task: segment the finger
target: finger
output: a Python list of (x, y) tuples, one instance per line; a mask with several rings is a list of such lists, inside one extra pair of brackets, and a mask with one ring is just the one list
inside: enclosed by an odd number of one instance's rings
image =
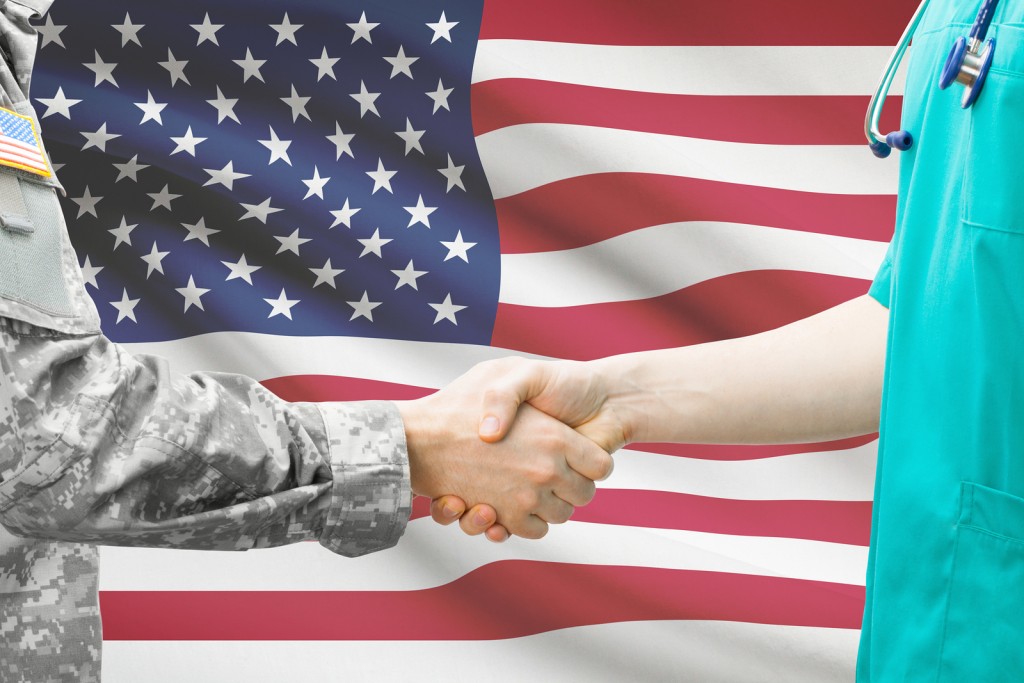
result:
[(602, 481), (610, 476), (614, 468), (614, 462), (612, 456), (602, 448), (586, 437), (576, 434), (567, 442), (566, 455), (566, 460), (570, 467), (583, 476), (593, 481)]
[(475, 536), (483, 533), (497, 521), (497, 514), (492, 506), (484, 504), (480, 504), (475, 506), (460, 518), (460, 526), (465, 534)]
[(539, 517), (550, 524), (560, 524), (564, 523), (570, 519), (575, 511), (575, 507), (553, 493), (549, 493), (544, 498), (541, 505), (536, 514)]
[(461, 498), (451, 495), (440, 497), (431, 501), (430, 511), (432, 519), (437, 523), (446, 526), (458, 519), (466, 512), (466, 504)]
[(507, 434), (516, 417), (520, 405), (541, 393), (547, 379), (547, 366), (543, 363), (528, 363), (524, 361), (513, 361), (510, 358), (509, 363), (515, 362), (515, 369), (490, 383), (482, 398), (482, 416), (479, 426), (479, 437), (490, 444), (499, 441)]
[(546, 521), (535, 515), (529, 515), (523, 519), (518, 520), (514, 523), (504, 524), (509, 531), (514, 535), (527, 539), (536, 540), (542, 538), (547, 534), (549, 527)]
[(580, 507), (589, 504), (594, 498), (596, 491), (596, 487), (593, 481), (568, 468), (566, 474), (554, 483), (552, 490), (554, 495), (571, 506)]
[(485, 535), (488, 540), (494, 543), (503, 543), (511, 536), (506, 528), (499, 524), (493, 524), (485, 533)]

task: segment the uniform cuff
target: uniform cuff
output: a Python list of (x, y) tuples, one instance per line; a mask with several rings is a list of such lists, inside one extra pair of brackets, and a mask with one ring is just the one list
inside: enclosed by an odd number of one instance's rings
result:
[(389, 548), (395, 545), (404, 532), (411, 512), (412, 496), (404, 425), (399, 412), (393, 402), (317, 403), (325, 423), (333, 480), (331, 505), (325, 527), (320, 536), (320, 543), (333, 552), (352, 557)]

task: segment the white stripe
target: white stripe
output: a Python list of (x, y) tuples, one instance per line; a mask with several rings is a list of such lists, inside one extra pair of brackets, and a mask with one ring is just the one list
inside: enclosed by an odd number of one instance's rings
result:
[(500, 199), (557, 181), (589, 174), (619, 172), (646, 173), (694, 178), (755, 186), (811, 192), (856, 195), (867, 194), (894, 195), (897, 187), (898, 159), (878, 160), (862, 145), (773, 145), (719, 141), (570, 124), (531, 123), (505, 127), (476, 137), (479, 154), (495, 199)]
[(800, 271), (871, 280), (884, 257), (887, 243), (831, 235), (744, 224), (716, 222), (681, 222), (644, 228), (580, 248), (551, 252), (501, 255), (502, 274), (499, 301), (503, 303), (539, 307), (561, 307), (644, 299), (674, 292), (707, 280), (732, 274), (760, 270)]
[(571, 522), (553, 527), (545, 538), (535, 542), (514, 538), (500, 546), (463, 534), (459, 529), (439, 526), (427, 517), (411, 521), (407, 532), (395, 548), (353, 559), (337, 556), (311, 541), (283, 547), (236, 553), (100, 546), (101, 563), (100, 588), (104, 590), (415, 590), (443, 585), (491, 562), (514, 559), (565, 563), (682, 569), (789, 578), (864, 585), (867, 547), (797, 539), (756, 537)]
[(803, 453), (746, 461), (718, 461), (660, 455), (627, 449), (621, 450), (615, 454), (615, 470), (609, 479), (597, 485), (602, 488), (663, 491), (726, 499), (753, 500), (805, 500), (872, 501), (877, 453), (877, 440), (855, 448), (826, 452)]
[[(492, 641), (347, 641), (338, 642), (282, 641), (105, 641), (103, 679), (107, 683), (178, 683), (182, 681), (246, 681), (250, 683), (307, 682), (326, 680), (367, 681), (438, 681), (477, 680), (492, 683), (519, 683), (533, 680), (590, 683), (605, 681), (701, 681), (707, 683), (839, 683), (853, 680), (859, 632), (855, 630), (706, 621), (659, 621), (583, 626), (515, 639)], [(358, 619), (358, 615), (338, 615), (343, 619)]]
[(243, 374), (261, 380), (292, 375), (331, 375), (357, 378), (439, 389), (481, 361), (513, 355), (542, 358), (484, 345), (422, 342), (351, 337), (296, 337), (240, 332), (218, 332), (165, 342), (127, 343), (120, 346), (133, 354), (157, 355), (168, 359), (176, 372), (217, 371)]
[[(868, 96), (873, 93), (892, 48), (884, 46), (611, 46), (513, 40), (483, 40), (478, 43), (471, 83), (507, 78), (532, 79), (625, 90), (674, 94), (723, 95), (855, 95)], [(903, 93), (906, 67), (902, 64), (890, 92), (895, 96)]]

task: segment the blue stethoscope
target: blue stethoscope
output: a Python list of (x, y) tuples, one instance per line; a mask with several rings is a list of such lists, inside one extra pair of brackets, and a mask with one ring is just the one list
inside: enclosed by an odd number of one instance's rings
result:
[[(988, 74), (995, 50), (995, 39), (984, 40), (999, 0), (983, 0), (968, 38), (962, 36), (957, 39), (950, 51), (939, 79), (939, 88), (946, 89), (955, 81), (965, 86), (961, 104), (964, 109), (971, 107), (979, 96)], [(882, 77), (870, 101), (865, 121), (865, 132), (871, 151), (879, 158), (888, 157), (893, 147), (901, 151), (909, 149), (913, 143), (913, 137), (905, 130), (894, 131), (883, 137), (878, 128), (883, 104), (903, 56), (930, 0), (922, 0), (889, 59)]]

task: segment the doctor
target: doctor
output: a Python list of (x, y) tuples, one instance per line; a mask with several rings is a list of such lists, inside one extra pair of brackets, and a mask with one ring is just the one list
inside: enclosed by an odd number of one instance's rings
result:
[[(480, 436), (493, 442), (503, 437), (521, 400), (561, 419), (609, 448), (635, 441), (758, 443), (832, 439), (881, 430), (863, 625), (857, 668), (857, 681), (1024, 681), (1024, 1), (960, 0), (935, 0), (918, 11), (902, 44), (914, 35), (901, 130), (887, 144), (902, 149), (897, 220), (891, 245), (867, 295), (786, 327), (746, 338), (684, 348), (619, 356), (587, 363), (505, 360), (490, 364), (491, 388), (484, 405)], [(481, 532), (475, 514), (493, 512), (482, 506), (461, 517), (464, 530)], [(443, 522), (443, 506), (462, 512), (461, 500), (444, 498), (434, 502), (435, 517)], [(868, 137), (878, 155), (889, 151), (876, 132)], [(504, 530), (495, 525), (486, 534), (499, 541)]]

